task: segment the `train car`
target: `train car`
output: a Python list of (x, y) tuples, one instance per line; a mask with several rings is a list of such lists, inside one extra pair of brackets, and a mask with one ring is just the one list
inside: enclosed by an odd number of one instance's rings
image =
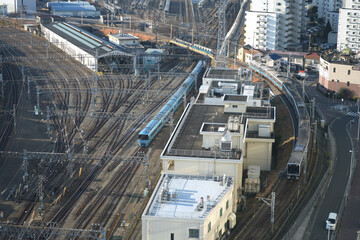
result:
[(196, 44), (193, 44), (193, 46), (194, 48), (202, 51), (206, 53), (207, 54), (213, 54), (212, 49)]
[(181, 86), (170, 99), (161, 109), (152, 120), (148, 123), (144, 129), (140, 131), (139, 136), (139, 147), (148, 147), (152, 140), (162, 128), (168, 120), (169, 117), (172, 111), (174, 113), (181, 103), (183, 99), (184, 94), (187, 95), (190, 91), (194, 85), (196, 80), (201, 75), (203, 68), (204, 61), (199, 61), (196, 66), (191, 73), (189, 77), (188, 76)]
[(303, 154), (304, 146), (299, 144), (297, 144), (292, 152), (289, 160), (287, 164), (287, 172), (286, 170), (287, 178), (290, 179), (299, 179), (301, 174), (301, 171), (303, 166), (304, 158)]

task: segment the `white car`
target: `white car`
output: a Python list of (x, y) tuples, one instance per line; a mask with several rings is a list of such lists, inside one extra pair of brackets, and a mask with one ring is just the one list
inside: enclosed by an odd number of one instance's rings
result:
[(330, 230), (334, 230), (336, 229), (337, 219), (337, 214), (332, 212), (330, 212), (327, 220), (326, 221), (326, 229)]

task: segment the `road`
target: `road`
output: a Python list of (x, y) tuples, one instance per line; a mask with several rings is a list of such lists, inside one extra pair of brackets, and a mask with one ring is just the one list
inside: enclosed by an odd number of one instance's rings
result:
[[(343, 103), (339, 100), (335, 100), (325, 97), (316, 89), (315, 85), (306, 87), (309, 98), (315, 97), (318, 106), (325, 116), (332, 130), (335, 141), (336, 152), (335, 157), (334, 170), (329, 185), (315, 214), (309, 239), (314, 240), (320, 239), (322, 240), (328, 238), (328, 232), (325, 228), (325, 222), (328, 216), (329, 212), (339, 212), (340, 207), (343, 199), (349, 175), (349, 171), (351, 154), (349, 151), (351, 148), (351, 143), (349, 137), (345, 131), (345, 127), (348, 122), (355, 118), (350, 116), (345, 115), (330, 109), (330, 105), (341, 104)], [(353, 104), (345, 102), (344, 104)], [(353, 107), (349, 106), (352, 110)]]

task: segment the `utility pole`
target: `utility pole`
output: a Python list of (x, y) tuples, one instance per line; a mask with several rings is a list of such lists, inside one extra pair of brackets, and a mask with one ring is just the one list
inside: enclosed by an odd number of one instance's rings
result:
[(172, 23), (170, 26), (170, 39), (172, 39)]
[(359, 106), (360, 103), (359, 102), (360, 98), (357, 102), (358, 108), (357, 113), (358, 111), (358, 123), (357, 136), (356, 141), (357, 139), (357, 148), (359, 143), (359, 139), (360, 125), (360, 115), (359, 108), (360, 104)]
[(192, 29), (192, 40), (191, 42), (193, 45), (194, 41), (194, 26)]
[(24, 171), (23, 176), (23, 181), (25, 184), (24, 188), (27, 189), (28, 185), (27, 183), (28, 181), (28, 161), (27, 152), (25, 148), (23, 151), (23, 173)]
[(16, 136), (17, 131), (16, 116), (16, 104), (13, 104), (13, 111), (14, 125), (14, 132)]
[(39, 98), (40, 92), (39, 88), (36, 88), (37, 96), (37, 109), (39, 109)]
[(0, 68), (1, 72), (0, 76), (1, 86), (1, 95), (3, 101), (4, 99), (4, 83), (2, 71), (3, 65), (3, 60), (1, 56), (0, 57), (0, 62), (1, 70)]
[(50, 138), (50, 113), (49, 106), (47, 106), (47, 114), (46, 119), (47, 127), (47, 131)]
[(271, 220), (270, 218), (271, 226), (271, 232), (273, 235), (274, 231), (274, 222), (275, 206), (275, 192), (272, 192), (271, 199), (265, 198), (259, 198), (257, 199), (261, 200), (267, 205), (271, 207)]
[(172, 110), (170, 114), (169, 124), (170, 132), (170, 137), (172, 133), (174, 128), (174, 123), (173, 114)]
[(316, 108), (315, 100), (316, 102), (315, 98), (313, 98), (312, 105), (312, 119), (315, 123), (315, 106)]
[(44, 190), (43, 185), (44, 177), (43, 175), (39, 175), (38, 178), (39, 179), (38, 183), (38, 187), (37, 191), (39, 199), (39, 203), (40, 205), (38, 209), (40, 216), (41, 214), (44, 206), (43, 205), (43, 188)]
[(30, 99), (30, 79), (31, 78), (27, 77), (27, 90), (28, 96)]
[[(69, 152), (68, 155), (69, 157), (68, 170), (70, 177), (71, 178), (73, 178), (73, 170), (74, 166), (73, 161), (73, 157), (71, 153)], [(70, 151), (70, 149), (68, 150)]]

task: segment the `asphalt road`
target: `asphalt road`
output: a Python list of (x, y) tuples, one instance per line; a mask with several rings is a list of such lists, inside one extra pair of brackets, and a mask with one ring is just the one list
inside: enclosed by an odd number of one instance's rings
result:
[(325, 97), (317, 91), (315, 86), (310, 86), (306, 88), (309, 97), (311, 98), (315, 97), (317, 105), (324, 114), (329, 123), (333, 120), (331, 127), (335, 141), (336, 152), (333, 175), (329, 183), (328, 188), (323, 197), (312, 222), (313, 224), (309, 239), (314, 240), (323, 240), (328, 239), (328, 232), (325, 228), (325, 222), (328, 216), (329, 212), (334, 212), (338, 213), (343, 199), (345, 190), (349, 175), (349, 171), (351, 154), (349, 151), (351, 148), (351, 143), (345, 129), (347, 123), (355, 117), (348, 116), (332, 110), (330, 108), (331, 105), (342, 104), (354, 104), (351, 102), (347, 102), (343, 103), (339, 100), (335, 100)]
[(348, 116), (341, 116), (335, 120), (332, 125), (332, 129), (336, 144), (336, 157), (333, 176), (332, 177), (328, 188), (319, 207), (317, 215), (313, 223), (313, 227), (311, 232), (310, 239), (315, 240), (323, 240), (328, 238), (328, 232), (325, 228), (325, 222), (328, 216), (329, 212), (333, 212), (338, 213), (343, 199), (345, 190), (349, 175), (349, 171), (351, 154), (349, 151), (351, 148), (351, 144), (349, 138), (346, 133), (345, 128), (346, 125), (352, 118)]

